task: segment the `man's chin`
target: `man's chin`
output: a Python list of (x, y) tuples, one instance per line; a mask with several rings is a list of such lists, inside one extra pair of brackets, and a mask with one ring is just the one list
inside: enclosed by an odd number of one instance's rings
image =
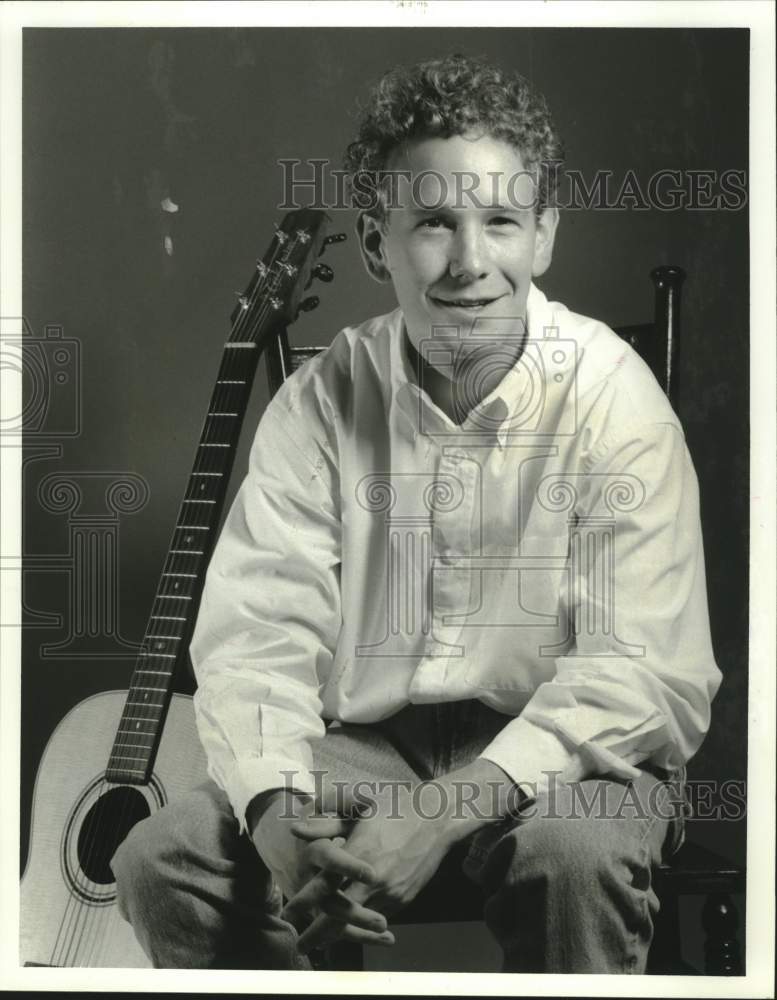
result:
[(428, 337), (438, 344), (448, 346), (453, 343), (464, 344), (469, 341), (474, 341), (473, 348), (485, 339), (501, 341), (515, 339), (522, 343), (526, 334), (526, 323), (523, 315), (517, 311), (512, 312), (507, 309), (500, 310), (478, 311), (459, 310), (442, 313), (430, 317)]

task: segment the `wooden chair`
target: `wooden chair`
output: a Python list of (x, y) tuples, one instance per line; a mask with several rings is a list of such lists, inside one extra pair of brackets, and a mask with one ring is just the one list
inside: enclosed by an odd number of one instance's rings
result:
[[(740, 920), (731, 896), (745, 892), (745, 871), (703, 846), (687, 841), (669, 861), (661, 865), (654, 885), (662, 905), (646, 970), (651, 974), (700, 974), (698, 970), (683, 962), (681, 954), (680, 898), (685, 895), (706, 895), (702, 916), (705, 945), (704, 974), (731, 976), (744, 974), (737, 935)], [(679, 390), (678, 367), (680, 340), (680, 299), (685, 273), (680, 267), (666, 265), (651, 270), (655, 298), (654, 321), (615, 329), (645, 360), (676, 410)], [(390, 920), (395, 925), (463, 922), (482, 920), (483, 897), (479, 889), (461, 873), (462, 852), (454, 848), (426, 888), (410, 905)], [(325, 348), (319, 347), (290, 347), (285, 331), (280, 331), (265, 351), (270, 394), (274, 394), (287, 376)], [(314, 957), (314, 964), (327, 969), (360, 970), (364, 968), (362, 947), (341, 942)], [(455, 880), (458, 890), (454, 895), (445, 890)]]

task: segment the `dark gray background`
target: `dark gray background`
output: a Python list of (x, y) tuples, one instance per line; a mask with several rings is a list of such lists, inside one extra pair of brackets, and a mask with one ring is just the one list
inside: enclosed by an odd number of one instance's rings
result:
[[(41, 509), (36, 493), (39, 480), (51, 471), (133, 471), (148, 480), (149, 504), (121, 523), (120, 631), (127, 639), (140, 640), (219, 360), (235, 292), (245, 287), (255, 258), (266, 250), (281, 193), (278, 157), (330, 158), (336, 167), (353, 130), (355, 98), (387, 67), (453, 51), (487, 55), (525, 74), (545, 93), (568, 149), (568, 164), (590, 177), (598, 170), (635, 171), (644, 183), (656, 169), (748, 169), (748, 32), (744, 30), (459, 29), (158, 29), (24, 30), (24, 311), (37, 335), (51, 322), (82, 343), (83, 432), (66, 441), (61, 461), (31, 463), (25, 475), (25, 544), (28, 554), (62, 553), (67, 547), (67, 521)], [(700, 480), (713, 641), (725, 680), (715, 703), (713, 728), (691, 767), (691, 777), (722, 780), (746, 777), (748, 533), (748, 209), (737, 211), (563, 212), (553, 267), (539, 283), (549, 297), (616, 326), (652, 317), (651, 268), (660, 263), (679, 264), (689, 272), (683, 298), (680, 414)], [(26, 846), (34, 772), (51, 730), (69, 708), (94, 691), (126, 687), (133, 661), (50, 661), (40, 655), (40, 644), (63, 638), (62, 632), (30, 628), (23, 641), (21, 840)], [(318, 287), (322, 306), (291, 328), (292, 342), (327, 344), (341, 327), (394, 307), (391, 291), (367, 279), (353, 239), (326, 257), (337, 273), (334, 285)], [(693, 836), (742, 863), (745, 857), (745, 823), (694, 823)], [(27, 579), (26, 600), (37, 611), (66, 611), (67, 594), (61, 574), (35, 572)], [(261, 370), (231, 489), (240, 481), (252, 430), (267, 395)], [(167, 194), (181, 207), (177, 216), (162, 216), (158, 201)], [(161, 234), (171, 222), (175, 255), (165, 256)], [(352, 230), (352, 213), (339, 213), (335, 228)]]

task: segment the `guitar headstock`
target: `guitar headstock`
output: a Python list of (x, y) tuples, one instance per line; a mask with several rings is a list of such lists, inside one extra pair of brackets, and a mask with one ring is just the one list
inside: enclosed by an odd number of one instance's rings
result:
[(276, 230), (270, 245), (263, 258), (257, 261), (256, 270), (246, 289), (238, 298), (238, 302), (231, 316), (232, 328), (230, 342), (251, 342), (259, 344), (279, 326), (288, 326), (295, 321), (300, 311), (308, 311), (318, 306), (318, 297), (312, 296), (303, 300), (302, 296), (315, 277), (327, 283), (333, 279), (333, 271), (325, 264), (315, 262), (328, 244), (345, 240), (345, 234), (326, 236), (330, 219), (322, 210), (302, 209), (288, 213)]

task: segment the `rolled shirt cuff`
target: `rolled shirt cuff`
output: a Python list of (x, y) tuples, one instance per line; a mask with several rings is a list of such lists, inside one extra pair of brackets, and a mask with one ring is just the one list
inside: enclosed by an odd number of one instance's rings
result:
[(616, 774), (626, 779), (639, 777), (639, 770), (605, 749), (591, 745), (576, 746), (555, 730), (545, 729), (519, 716), (507, 724), (478, 756), (499, 766), (529, 798), (536, 798), (546, 792), (550, 784), (579, 781), (598, 773)]
[(305, 765), (290, 758), (279, 756), (241, 758), (235, 760), (228, 773), (218, 775), (210, 774), (225, 790), (240, 826), (240, 833), (247, 832), (246, 811), (250, 802), (259, 794), (274, 789), (280, 789), (295, 793), (314, 796), (316, 792), (314, 777)]

